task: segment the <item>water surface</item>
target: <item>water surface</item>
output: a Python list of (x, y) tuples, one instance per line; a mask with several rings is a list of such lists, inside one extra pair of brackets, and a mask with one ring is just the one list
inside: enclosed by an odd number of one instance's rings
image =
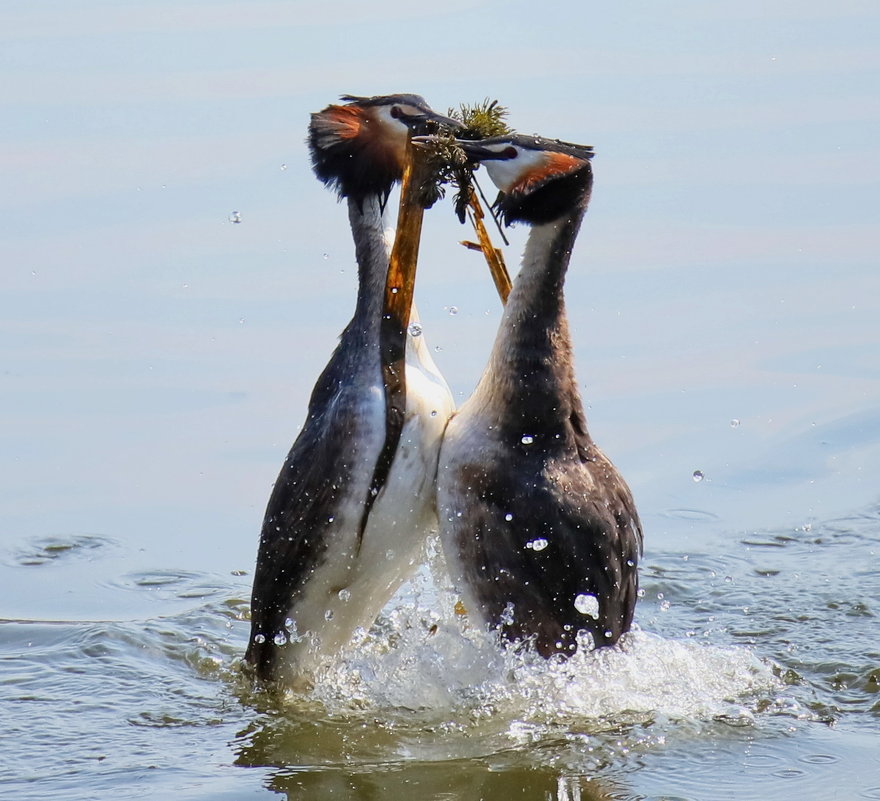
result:
[[(241, 798), (634, 799), (880, 798), (878, 605), (880, 516), (880, 275), (878, 271), (880, 12), (869, 2), (699, 4), (586, 9), (572, 2), (541, 10), (528, 3), (356, 4), (153, 2), (146, 6), (48, 1), (0, 10), (3, 194), (0, 198), (0, 707), (3, 723), (0, 787), (9, 798)], [(442, 583), (428, 567), (393, 600), (372, 632), (323, 679), (310, 699), (280, 701), (255, 692), (239, 674), (257, 533), (272, 480), (303, 418), (307, 396), (353, 306), (355, 272), (345, 213), (309, 173), (303, 140), (308, 114), (341, 94), (417, 90), (438, 109), (490, 95), (509, 105), (515, 127), (596, 146), (596, 188), (566, 285), (577, 363), (592, 432), (632, 485), (647, 533), (637, 629), (621, 648), (553, 667), (505, 654), (456, 619)], [(480, 373), (500, 316), (491, 282), (445, 203), (427, 217), (417, 295), (426, 337), (457, 398), (466, 398)], [(526, 232), (513, 230), (507, 260), (515, 265)]]

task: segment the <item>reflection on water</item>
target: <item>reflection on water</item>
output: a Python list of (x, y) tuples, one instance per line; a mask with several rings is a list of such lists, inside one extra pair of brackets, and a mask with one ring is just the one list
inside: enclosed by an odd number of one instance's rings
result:
[(609, 783), (588, 776), (560, 774), (551, 768), (496, 764), (471, 761), (451, 761), (442, 763), (390, 766), (371, 766), (363, 772), (332, 772), (316, 773), (298, 772), (293, 768), (277, 772), (268, 784), (270, 788), (292, 799), (322, 798), (393, 799), (423, 798), (455, 801), (480, 801), (484, 799), (526, 798), (553, 801), (603, 801), (620, 796)]
[[(705, 787), (727, 788), (741, 798), (792, 797), (828, 783), (867, 798), (880, 781), (880, 759), (872, 742), (878, 721), (878, 654), (874, 646), (878, 579), (874, 567), (880, 545), (880, 508), (791, 531), (760, 531), (719, 543), (709, 537), (688, 553), (653, 551), (646, 561), (637, 628), (617, 648), (579, 653), (565, 663), (551, 663), (499, 646), (453, 613), (454, 598), (435, 574), (425, 571), (399, 593), (378, 622), (344, 658), (327, 667), (309, 696), (272, 695), (254, 687), (239, 667), (247, 632), (247, 577), (166, 570), (124, 575), (99, 584), (106, 597), (144, 596), (145, 618), (102, 622), (4, 621), (0, 626), (0, 683), (11, 702), (3, 702), (7, 761), (0, 781), (16, 799), (45, 797), (45, 787), (65, 788), (65, 798), (128, 797), (148, 786), (153, 794), (192, 798), (255, 797), (268, 789), (292, 798), (335, 797), (358, 799), (404, 797), (504, 800), (510, 795), (544, 799), (705, 798)], [(82, 545), (94, 569), (113, 562), (118, 545), (105, 549), (74, 539), (17, 543), (2, 569), (60, 583), (83, 563), (75, 558), (32, 559), (42, 553), (74, 555)]]

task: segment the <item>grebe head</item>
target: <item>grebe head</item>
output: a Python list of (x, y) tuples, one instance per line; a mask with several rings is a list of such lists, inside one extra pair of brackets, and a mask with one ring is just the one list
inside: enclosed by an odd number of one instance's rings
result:
[(594, 154), (592, 146), (584, 146), (536, 136), (518, 135), (507, 135), (475, 141), (458, 141), (471, 160), (484, 164), (490, 177), (500, 191), (496, 205), (507, 225), (520, 221), (530, 225), (549, 223), (587, 204), (592, 186), (592, 170), (590, 162)]
[(323, 183), (337, 192), (339, 196), (361, 200), (370, 195), (387, 196), (393, 185), (402, 178), (408, 134), (431, 134), (440, 126), (456, 129), (461, 124), (433, 111), (422, 97), (412, 94), (393, 94), (372, 97), (342, 96), (343, 104), (332, 104), (311, 116), (307, 141), (315, 174)]

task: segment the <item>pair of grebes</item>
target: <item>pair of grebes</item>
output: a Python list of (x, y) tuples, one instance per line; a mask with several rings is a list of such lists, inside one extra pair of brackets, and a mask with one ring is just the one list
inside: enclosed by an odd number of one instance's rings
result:
[(433, 111), (420, 96), (404, 94), (365, 98), (348, 96), (311, 117), (308, 142), (316, 176), (347, 202), (360, 281), (354, 314), (311, 394), (306, 420), (278, 476), (266, 509), (253, 584), (251, 630), (246, 659), (259, 679), (285, 687), (308, 687), (320, 665), (345, 650), (357, 630), (369, 628), (400, 585), (419, 568), (427, 538), (438, 530), (453, 585), (471, 622), (549, 658), (567, 658), (591, 637), (594, 647), (613, 645), (631, 625), (637, 594), (637, 563), (643, 543), (640, 522), (627, 484), (589, 435), (576, 382), (563, 294), (564, 277), (592, 189), (591, 148), (534, 136), (508, 135), (457, 141), (472, 167), (482, 163), (500, 192), (496, 208), (505, 224), (522, 223), (531, 229), (487, 366), (472, 396), (456, 411), (448, 386), (430, 356), (413, 308), (392, 308), (404, 286), (388, 288), (391, 255), (383, 217), (389, 193), (407, 169), (412, 134), (455, 132), (460, 124)]

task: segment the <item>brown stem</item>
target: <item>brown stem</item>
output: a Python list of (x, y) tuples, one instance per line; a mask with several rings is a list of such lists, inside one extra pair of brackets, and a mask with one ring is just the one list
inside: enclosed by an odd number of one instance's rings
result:
[(480, 247), (488, 264), (496, 289), (503, 304), (506, 304), (511, 288), (511, 280), (503, 259), (502, 252), (493, 246), (483, 221), (484, 213), (475, 192), (472, 189), (469, 202), (470, 210), (470, 218), (478, 239)]

